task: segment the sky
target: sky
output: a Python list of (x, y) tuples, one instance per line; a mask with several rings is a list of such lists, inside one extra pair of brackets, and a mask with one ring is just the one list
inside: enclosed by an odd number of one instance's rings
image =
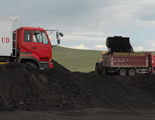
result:
[[(27, 27), (40, 27), (46, 29), (50, 29), (50, 30), (54, 29), (58, 30), (64, 34), (64, 37), (61, 38), (61, 42), (60, 46), (79, 49), (97, 50), (101, 50), (103, 51), (108, 50), (106, 46), (106, 38), (108, 37), (119, 36), (130, 37), (130, 42), (133, 47), (134, 51), (155, 51), (155, 0), (0, 0), (0, 17), (8, 17), (12, 15), (16, 15), (21, 17), (16, 23), (18, 27), (26, 26)], [(51, 43), (56, 45), (55, 32), (51, 37)]]

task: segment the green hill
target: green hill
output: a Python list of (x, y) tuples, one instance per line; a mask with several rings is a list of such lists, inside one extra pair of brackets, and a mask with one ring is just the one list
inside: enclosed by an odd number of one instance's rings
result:
[[(102, 51), (88, 50), (81, 50), (68, 48), (57, 46), (53, 48), (53, 59), (71, 71), (75, 71), (86, 72), (94, 71), (95, 67), (95, 64), (98, 60), (99, 57), (100, 59), (102, 55)], [(146, 51), (148, 52), (152, 52), (153, 55), (155, 55), (155, 51)], [(145, 52), (144, 50), (143, 52)]]
[(98, 60), (99, 57), (100, 59), (102, 55), (102, 51), (88, 50), (83, 50), (73, 49), (57, 46), (53, 48), (53, 59), (71, 71), (75, 71), (86, 72), (94, 71), (95, 67), (95, 64)]

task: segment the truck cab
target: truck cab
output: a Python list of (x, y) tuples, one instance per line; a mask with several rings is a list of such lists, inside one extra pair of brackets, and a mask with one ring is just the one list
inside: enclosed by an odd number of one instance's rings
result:
[[(36, 68), (42, 69), (47, 68), (53, 68), (52, 57), (52, 47), (51, 42), (48, 36), (54, 32), (56, 32), (57, 43), (59, 44), (60, 42), (59, 36), (63, 37), (63, 34), (58, 31), (59, 30), (46, 30), (42, 28), (32, 27), (22, 27), (17, 29), (12, 27), (18, 26), (14, 23), (21, 17), (19, 16), (11, 16), (7, 18), (0, 18), (0, 64), (7, 64), (11, 62), (17, 62), (21, 63), (28, 64)], [(49, 34), (47, 34), (47, 31), (48, 31)], [(11, 30), (16, 29), (13, 31)]]
[[(41, 69), (48, 68), (53, 68), (53, 63), (51, 62), (52, 58), (52, 46), (49, 38), (47, 33), (43, 28), (27, 27), (22, 27), (18, 29), (17, 29), (14, 36), (16, 35), (16, 46), (14, 43), (15, 48), (17, 48), (17, 54), (16, 61), (19, 62), (27, 64), (29, 64), (34, 67)], [(58, 36), (59, 35), (59, 31), (57, 31)], [(62, 36), (62, 32), (60, 35)], [(54, 31), (52, 30), (51, 30), (52, 32)], [(59, 37), (59, 36), (57, 37), (58, 39)], [(59, 38), (58, 40), (59, 43)]]

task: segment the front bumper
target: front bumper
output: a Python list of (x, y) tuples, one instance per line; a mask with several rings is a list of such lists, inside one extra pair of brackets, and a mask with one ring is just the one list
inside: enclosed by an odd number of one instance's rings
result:
[(49, 68), (53, 68), (53, 63), (50, 62), (49, 64)]

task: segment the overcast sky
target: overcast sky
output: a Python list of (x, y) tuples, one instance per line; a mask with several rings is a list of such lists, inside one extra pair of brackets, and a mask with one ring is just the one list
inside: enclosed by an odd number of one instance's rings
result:
[[(147, 50), (155, 50), (155, 0), (0, 0), (0, 17), (7, 17), (11, 15), (16, 15), (21, 16), (17, 23), (18, 27), (24, 26), (35, 27), (42, 27), (46, 29), (57, 29), (64, 33), (64, 37), (61, 40), (61, 46), (76, 48), (81, 49), (106, 50), (107, 50), (105, 43), (107, 36), (121, 36), (130, 37), (130, 41), (135, 51), (136, 50), (144, 51)], [(52, 38), (52, 42), (54, 45), (56, 40)]]

